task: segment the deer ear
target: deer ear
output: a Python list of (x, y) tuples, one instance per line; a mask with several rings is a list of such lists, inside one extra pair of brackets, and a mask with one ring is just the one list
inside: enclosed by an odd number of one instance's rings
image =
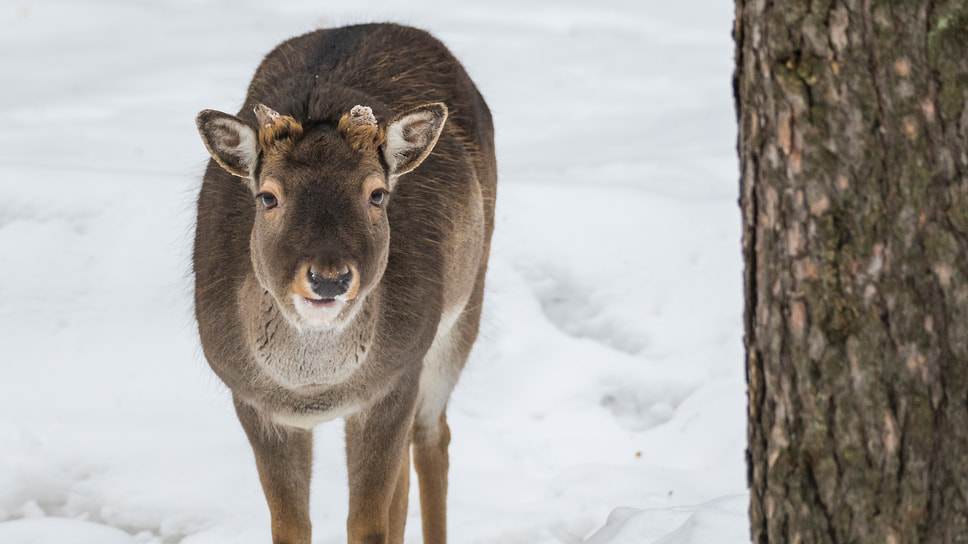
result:
[(432, 103), (415, 108), (394, 118), (388, 125), (386, 139), (383, 148), (384, 157), (389, 167), (391, 176), (399, 176), (415, 169), (430, 154), (438, 140), (447, 117), (447, 107), (442, 103)]
[(214, 110), (204, 110), (196, 117), (196, 125), (208, 151), (217, 163), (228, 172), (237, 176), (253, 180), (259, 153), (257, 133), (240, 119), (234, 116)]

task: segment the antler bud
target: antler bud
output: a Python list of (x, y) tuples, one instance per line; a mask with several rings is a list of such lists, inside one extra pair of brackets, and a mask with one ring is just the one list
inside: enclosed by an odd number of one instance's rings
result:
[(350, 112), (350, 122), (356, 125), (366, 125), (377, 126), (377, 121), (370, 107), (359, 105), (355, 105)]
[(302, 134), (302, 125), (291, 116), (283, 115), (262, 104), (258, 104), (254, 109), (258, 124), (258, 131), (260, 143), (265, 150), (277, 144), (282, 140), (286, 139), (293, 140), (298, 139)]
[(385, 131), (379, 127), (378, 122), (371, 108), (367, 106), (356, 105), (348, 113), (343, 115), (338, 124), (338, 132), (357, 150), (375, 149), (385, 141)]
[(259, 125), (260, 130), (267, 128), (271, 128), (276, 122), (280, 120), (281, 116), (280, 114), (265, 105), (260, 103), (254, 109)]

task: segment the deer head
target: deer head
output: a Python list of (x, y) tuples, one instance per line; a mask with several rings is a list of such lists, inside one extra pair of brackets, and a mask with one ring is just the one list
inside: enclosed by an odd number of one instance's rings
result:
[(200, 112), (195, 123), (213, 159), (226, 171), (246, 181), (252, 193), (255, 216), (250, 238), (250, 252), (255, 278), (272, 297), (288, 320), (301, 329), (329, 329), (349, 322), (383, 276), (388, 257), (390, 230), (386, 213), (397, 178), (418, 167), (434, 148), (447, 117), (447, 108), (442, 102), (420, 106), (381, 124), (368, 106), (356, 106), (342, 116), (336, 127), (320, 124), (305, 132), (300, 122), (260, 104), (255, 109), (257, 126), (253, 127), (233, 115), (211, 110)]

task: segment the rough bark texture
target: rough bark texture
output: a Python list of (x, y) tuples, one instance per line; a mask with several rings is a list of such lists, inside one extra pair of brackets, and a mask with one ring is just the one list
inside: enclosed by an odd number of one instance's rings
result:
[(962, 0), (915, 2), (861, 0), (737, 0), (735, 96), (740, 132), (741, 184), (746, 270), (746, 341), (749, 394), (748, 459), (753, 543), (915, 543), (968, 542), (968, 162), (968, 4)]

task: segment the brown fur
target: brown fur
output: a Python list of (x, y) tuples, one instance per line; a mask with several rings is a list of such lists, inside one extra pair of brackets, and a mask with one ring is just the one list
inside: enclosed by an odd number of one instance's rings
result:
[[(304, 273), (297, 273), (292, 285), (293, 285), (293, 293), (301, 297), (309, 299), (315, 298), (308, 281), (305, 277)], [(301, 271), (309, 268), (307, 265)]]
[(345, 297), (350, 300), (354, 299), (359, 293), (360, 283), (358, 280), (358, 274), (354, 273), (353, 280), (350, 284), (348, 291), (345, 293)]
[[(445, 414), (447, 401), (477, 335), (494, 213), (496, 178), (492, 121), (486, 105), (462, 67), (442, 44), (422, 31), (395, 25), (365, 25), (316, 31), (285, 42), (267, 56), (253, 78), (244, 106), (236, 116), (208, 110), (198, 116), (198, 128), (212, 156), (199, 196), (194, 258), (196, 314), (204, 352), (213, 370), (231, 390), (240, 421), (250, 441), (270, 511), (274, 544), (310, 544), (309, 483), (312, 461), (312, 426), (333, 417), (344, 417), (349, 486), (349, 543), (401, 543), (406, 519), (411, 444), (418, 477), (425, 544), (445, 542), (449, 430)], [(293, 303), (292, 297), (311, 297), (306, 272), (355, 270), (346, 304), (329, 313)], [(278, 205), (268, 206), (261, 199), (266, 193), (277, 196)], [(381, 201), (373, 195), (390, 188), (391, 194)]]

